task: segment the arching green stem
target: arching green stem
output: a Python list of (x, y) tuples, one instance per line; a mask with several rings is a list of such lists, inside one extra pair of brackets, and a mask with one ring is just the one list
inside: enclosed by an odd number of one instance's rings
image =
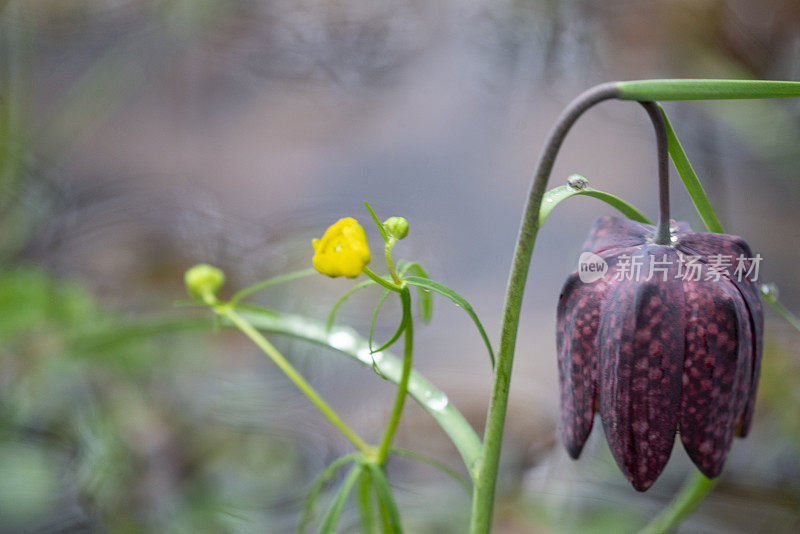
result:
[[(523, 297), (535, 241), (540, 225), (540, 215), (542, 201), (557, 154), (570, 128), (585, 111), (600, 102), (620, 97), (619, 84), (609, 83), (596, 86), (579, 95), (562, 113), (548, 137), (537, 165), (521, 224), (507, 288), (501, 328), (501, 336), (493, 387), (484, 435), (484, 448), (477, 479), (474, 484), (472, 513), (470, 527), (472, 534), (481, 534), (490, 532), (497, 475), (505, 421), (516, 340)], [(659, 166), (660, 218), (656, 241), (669, 243), (669, 209), (667, 133), (663, 117), (655, 102), (642, 102), (656, 129)]]
[(574, 123), (587, 109), (600, 102), (617, 97), (619, 92), (615, 83), (600, 85), (586, 91), (577, 97), (562, 113), (547, 140), (538, 162), (522, 220), (507, 286), (501, 329), (501, 335), (493, 386), (484, 435), (484, 448), (477, 479), (474, 485), (470, 529), (473, 534), (481, 534), (490, 532), (497, 475), (505, 421), (514, 353), (522, 301), (535, 240), (539, 227), (539, 213), (542, 200), (558, 152), (566, 135)]

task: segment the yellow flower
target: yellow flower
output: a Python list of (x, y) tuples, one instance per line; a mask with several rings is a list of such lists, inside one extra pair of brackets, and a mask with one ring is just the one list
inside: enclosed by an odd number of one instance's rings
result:
[(331, 277), (344, 276), (348, 278), (354, 278), (360, 275), (362, 270), (370, 261), (370, 254), (364, 229), (355, 219), (349, 217), (341, 219), (327, 229), (323, 237), (312, 241), (315, 252), (313, 259), (314, 268), (321, 273)]

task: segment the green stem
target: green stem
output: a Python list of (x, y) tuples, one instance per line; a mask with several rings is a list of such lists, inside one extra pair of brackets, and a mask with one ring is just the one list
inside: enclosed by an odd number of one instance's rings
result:
[(396, 238), (394, 236), (390, 236), (386, 242), (384, 248), (384, 254), (386, 263), (390, 274), (395, 284), (400, 285), (401, 282), (395, 270), (391, 257), (391, 253), (394, 246), (396, 242)]
[(376, 274), (372, 270), (365, 266), (362, 270), (363, 273), (380, 285), (385, 288), (395, 292), (400, 292), (403, 286), (399, 282), (396, 284), (391, 282)]
[(800, 97), (800, 82), (788, 81), (745, 80), (705, 79), (654, 79), (617, 82), (616, 86), (619, 92), (617, 98), (625, 100), (651, 101), (745, 99)]
[(402, 305), (402, 311), (405, 323), (403, 364), (401, 378), (398, 384), (398, 388), (393, 411), (377, 453), (377, 462), (379, 466), (384, 463), (400, 420), (408, 391), (408, 387), (411, 370), (413, 347), (413, 320), (411, 316), (411, 312), (410, 293), (407, 287), (403, 287), (400, 293)]
[(667, 130), (669, 154), (697, 210), (709, 232), (724, 233), (723, 227), (712, 206), (705, 191), (694, 170), (664, 110), (659, 105)]
[(696, 469), (687, 479), (668, 507), (664, 510), (639, 532), (639, 534), (662, 534), (672, 531), (686, 516), (690, 514), (715, 487), (720, 478), (709, 479)]
[(658, 161), (659, 191), (659, 215), (654, 242), (661, 245), (671, 245), (669, 178), (669, 166), (668, 135), (664, 117), (661, 112), (660, 107), (653, 101), (639, 102), (647, 112), (653, 124), (656, 134)]
[(254, 342), (287, 376), (309, 399), (319, 410), (352, 444), (364, 453), (367, 457), (371, 457), (374, 453), (373, 449), (346, 424), (335, 411), (316, 391), (278, 350), (257, 330), (246, 320), (236, 313), (229, 304), (220, 304), (213, 307), (217, 313), (230, 321)]
[(535, 240), (539, 227), (539, 214), (542, 200), (557, 153), (568, 131), (583, 112), (599, 102), (617, 97), (618, 91), (616, 84), (603, 84), (590, 89), (578, 96), (562, 114), (550, 134), (539, 160), (523, 216), (508, 282), (502, 322), (500, 343), (494, 380), (484, 437), (483, 455), (474, 486), (470, 531), (474, 534), (489, 533), (491, 525), (495, 491), (508, 399), (513, 360), (522, 301)]

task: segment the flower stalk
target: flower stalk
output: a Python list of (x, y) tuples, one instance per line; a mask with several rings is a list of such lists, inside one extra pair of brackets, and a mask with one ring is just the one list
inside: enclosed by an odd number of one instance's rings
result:
[[(673, 96), (686, 86), (678, 80), (666, 85), (657, 83), (635, 87), (628, 82), (605, 83), (586, 90), (571, 102), (558, 118), (546, 141), (537, 163), (531, 187), (523, 214), (506, 291), (501, 328), (501, 335), (493, 386), (484, 434), (484, 447), (477, 478), (474, 485), (470, 533), (475, 534), (488, 533), (491, 528), (492, 516), (512, 370), (522, 302), (533, 251), (540, 224), (542, 201), (558, 153), (568, 132), (582, 114), (598, 103), (612, 99), (638, 100), (646, 109), (656, 129), (659, 169), (660, 214), (657, 240), (669, 242), (669, 200), (668, 177), (668, 135), (665, 122), (653, 96), (663, 90), (665, 95)], [(733, 99), (739, 96), (726, 96), (723, 83), (715, 94)], [(709, 93), (703, 93), (700, 86), (699, 98), (708, 98)], [(799, 83), (792, 90), (798, 91)]]
[(662, 245), (671, 245), (670, 224), (670, 202), (669, 179), (669, 156), (667, 127), (659, 106), (651, 101), (639, 102), (645, 109), (653, 124), (656, 135), (658, 170), (659, 208), (659, 216), (654, 243)]
[(539, 214), (544, 193), (558, 152), (568, 132), (580, 116), (588, 109), (600, 102), (618, 97), (620, 93), (615, 83), (596, 86), (579, 95), (562, 113), (548, 137), (544, 149), (539, 158), (520, 227), (508, 282), (503, 313), (500, 342), (491, 397), (484, 434), (484, 448), (477, 479), (474, 485), (470, 533), (481, 534), (490, 532), (499, 461), (508, 402), (509, 390), (522, 301), (535, 241), (539, 228)]
[(374, 449), (367, 444), (359, 435), (346, 424), (336, 412), (303, 377), (279, 351), (257, 330), (246, 320), (242, 317), (229, 304), (216, 304), (213, 309), (219, 315), (228, 320), (256, 344), (284, 373), (334, 426), (358, 449), (367, 457), (373, 457)]
[(411, 304), (409, 288), (405, 285), (399, 292), (402, 304), (402, 311), (405, 323), (403, 361), (402, 372), (395, 399), (393, 410), (377, 452), (377, 464), (382, 465), (385, 461), (402, 414), (408, 391), (408, 387), (411, 369), (413, 350), (413, 321), (411, 317)]

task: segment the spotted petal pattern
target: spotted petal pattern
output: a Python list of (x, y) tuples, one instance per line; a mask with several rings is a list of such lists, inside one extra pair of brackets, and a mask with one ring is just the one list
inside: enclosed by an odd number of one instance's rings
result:
[(643, 267), (650, 268), (657, 261), (664, 261), (667, 270), (645, 281), (642, 277), (614, 285), (604, 303), (598, 336), (602, 369), (599, 407), (605, 433), (615, 460), (636, 489), (643, 491), (650, 487), (664, 468), (672, 450), (679, 414), (675, 407), (679, 404), (684, 352), (684, 297), (680, 279), (675, 277), (678, 266), (676, 251), (671, 247), (648, 244), (633, 255), (633, 259), (641, 259)]
[[(557, 316), (557, 343), (562, 411), (561, 435), (570, 456), (577, 459), (592, 428), (595, 411), (599, 411), (610, 450), (623, 473), (637, 490), (646, 491), (656, 480), (669, 459), (677, 430), (690, 458), (706, 476), (716, 477), (721, 471), (735, 435), (745, 436), (751, 424), (763, 342), (763, 311), (756, 283), (738, 270), (751, 270), (753, 253), (739, 236), (693, 232), (687, 223), (672, 222), (673, 244), (654, 245), (655, 227), (645, 224), (604, 216), (593, 226), (583, 248), (600, 256), (609, 266), (605, 276), (591, 283), (582, 282), (578, 272), (572, 274), (562, 290)], [(640, 265), (621, 277), (618, 267)], [(693, 277), (685, 270), (690, 259), (696, 263)]]
[[(561, 430), (562, 438), (571, 457), (578, 458), (592, 428), (597, 397), (597, 386), (599, 367), (599, 355), (596, 342), (600, 316), (600, 307), (605, 298), (609, 285), (605, 279), (601, 279), (591, 285), (581, 282), (579, 275), (575, 272), (567, 281), (563, 289), (559, 300), (558, 311), (557, 349), (562, 411)], [(616, 262), (617, 256), (599, 254), (613, 267)]]

